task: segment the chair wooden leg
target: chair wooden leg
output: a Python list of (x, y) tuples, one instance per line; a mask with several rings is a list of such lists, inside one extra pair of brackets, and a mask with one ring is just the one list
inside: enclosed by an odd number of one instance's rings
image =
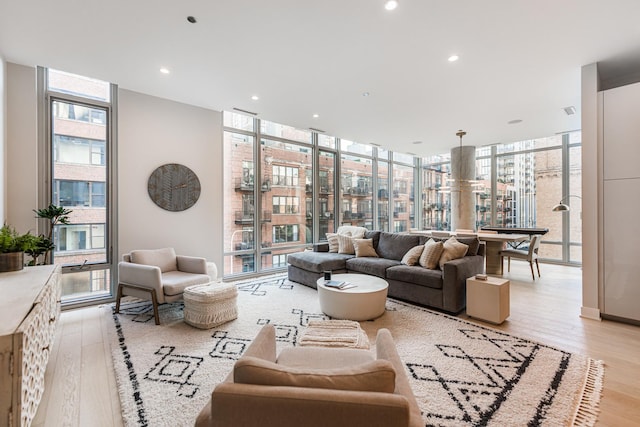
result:
[(510, 263), (511, 257), (508, 257), (508, 272), (510, 272)]
[(533, 280), (535, 281), (535, 276), (533, 266), (533, 262), (531, 261), (529, 261), (531, 271)]
[(119, 313), (120, 311), (120, 304), (122, 296), (123, 291), (122, 290), (122, 285), (120, 284), (119, 283), (118, 287), (116, 300), (115, 313)]
[(159, 317), (159, 312), (157, 300), (156, 293), (155, 289), (151, 289), (151, 293), (153, 309), (154, 312), (155, 324), (158, 325), (160, 324)]
[(540, 271), (538, 259), (535, 260), (538, 273), (539, 279), (540, 277)]

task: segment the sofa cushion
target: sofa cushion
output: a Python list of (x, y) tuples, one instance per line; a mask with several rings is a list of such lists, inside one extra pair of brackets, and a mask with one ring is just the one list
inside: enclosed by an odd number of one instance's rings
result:
[(320, 252), (305, 251), (288, 255), (287, 260), (289, 264), (304, 270), (319, 273), (321, 273), (326, 270), (345, 270), (345, 261), (350, 258), (353, 258), (353, 255), (340, 254), (336, 253)]
[(429, 269), (437, 269), (439, 261), (443, 252), (443, 243), (440, 241), (436, 241), (432, 239), (425, 243), (424, 248), (419, 260), (419, 266)]
[(352, 237), (357, 238), (363, 238), (367, 230), (365, 227), (343, 225), (338, 228), (337, 233), (338, 234), (345, 234), (350, 233)]
[(443, 276), (441, 270), (432, 270), (416, 266), (399, 265), (391, 267), (386, 270), (387, 279), (405, 282), (435, 289), (443, 289)]
[(337, 233), (326, 233), (327, 240), (329, 247), (328, 252), (335, 253), (337, 253), (339, 248), (338, 235)]
[(253, 357), (242, 357), (235, 364), (233, 373), (234, 383), (239, 383), (272, 386), (304, 387), (329, 389), (393, 393), (395, 388), (395, 371), (391, 362), (387, 360), (376, 360), (361, 365), (327, 370), (306, 368), (292, 368), (262, 359)]
[(353, 239), (353, 243), (356, 257), (379, 257), (375, 250), (373, 246), (373, 239)]
[(456, 237), (456, 240), (461, 243), (468, 245), (468, 249), (465, 255), (466, 256), (474, 256), (478, 254), (478, 252), (480, 245), (480, 240), (476, 237)]
[(352, 258), (346, 261), (346, 269), (351, 272), (356, 272), (375, 276), (385, 278), (386, 273), (386, 269), (392, 266), (399, 265), (399, 261), (380, 258), (365, 257), (361, 258)]
[(146, 250), (135, 250), (131, 251), (130, 258), (132, 263), (148, 265), (159, 267), (162, 273), (177, 270), (177, 265), (176, 254), (173, 248), (162, 248), (164, 249)]
[(406, 253), (412, 248), (419, 245), (419, 236), (417, 235), (381, 232), (380, 236), (380, 240), (376, 249), (379, 256), (383, 258), (400, 261)]
[(467, 251), (469, 246), (465, 244), (459, 242), (455, 237), (451, 237), (444, 242), (443, 247), (443, 251), (439, 261), (439, 266), (442, 271), (446, 262), (464, 257)]
[(352, 237), (350, 233), (345, 234), (339, 234), (338, 237), (339, 248), (338, 249), (338, 253), (343, 254), (351, 254), (351, 255), (355, 254), (355, 250)]
[(379, 243), (380, 235), (381, 231), (369, 231), (365, 232), (364, 238), (367, 239), (372, 239), (373, 241), (373, 246), (376, 251)]
[(418, 264), (421, 255), (424, 249), (424, 245), (419, 245), (412, 248), (406, 252), (401, 261), (401, 264), (412, 266)]
[(182, 294), (185, 288), (189, 286), (204, 284), (207, 284), (211, 282), (211, 278), (206, 274), (196, 274), (177, 271), (170, 271), (162, 274), (163, 293), (168, 296), (173, 296)]

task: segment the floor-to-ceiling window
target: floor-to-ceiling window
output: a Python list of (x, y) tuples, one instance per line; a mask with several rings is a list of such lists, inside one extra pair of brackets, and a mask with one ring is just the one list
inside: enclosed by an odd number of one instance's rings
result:
[(105, 82), (56, 70), (39, 68), (40, 83), (44, 90), (44, 116), (48, 117), (47, 124), (47, 135), (43, 141), (47, 148), (43, 158), (49, 159), (44, 167), (51, 176), (51, 187), (42, 190), (42, 200), (71, 210), (68, 224), (59, 224), (54, 227), (52, 238), (54, 245), (53, 262), (63, 265), (62, 288), (62, 299), (64, 304), (80, 303), (90, 299), (113, 297), (113, 285), (111, 281), (113, 265), (112, 260), (115, 222), (113, 218), (113, 192), (112, 155), (114, 148), (114, 108), (115, 86)]
[[(295, 128), (235, 113), (225, 112), (225, 275), (262, 272), (285, 267), (287, 254), (311, 248), (311, 244), (326, 239), (326, 233), (333, 232), (341, 225), (354, 225), (386, 231), (405, 232), (415, 229), (449, 229), (451, 221), (450, 196), (450, 154), (418, 159), (411, 155), (389, 151), (381, 147), (328, 136), (318, 132)], [(547, 200), (560, 200), (564, 194), (578, 195), (580, 178), (579, 151), (579, 133), (530, 141), (480, 147), (476, 148), (476, 172), (474, 190), (477, 228), (488, 225), (534, 227), (548, 227), (552, 231), (543, 239), (541, 253), (544, 258), (564, 262), (579, 262), (580, 247), (578, 199), (572, 197), (572, 211), (568, 216), (551, 211), (553, 203)], [(567, 176), (565, 185), (551, 178), (557, 173)]]
[[(549, 232), (543, 236), (539, 254), (543, 259), (567, 263), (581, 263), (581, 169), (580, 156), (581, 144), (580, 131), (561, 135), (476, 148), (476, 179), (479, 184), (476, 191), (476, 224), (478, 229), (486, 225), (505, 227), (548, 228)], [(422, 158), (423, 202), (423, 228), (448, 229), (449, 204), (446, 200), (447, 191), (439, 191), (448, 178), (449, 170), (448, 155)], [(571, 204), (571, 210), (567, 213), (552, 212), (553, 207), (561, 200)]]

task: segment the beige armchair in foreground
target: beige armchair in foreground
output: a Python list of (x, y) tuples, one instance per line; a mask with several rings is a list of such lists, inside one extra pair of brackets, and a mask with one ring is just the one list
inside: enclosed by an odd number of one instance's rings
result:
[(182, 299), (184, 289), (189, 286), (209, 283), (216, 278), (208, 276), (207, 263), (205, 258), (176, 255), (173, 247), (153, 250), (135, 250), (128, 254), (123, 254), (123, 260), (118, 264), (119, 280), (115, 311), (119, 313), (121, 298), (126, 295), (134, 296), (143, 299), (150, 299), (153, 305), (155, 324), (159, 324), (158, 304), (176, 301)]
[(275, 327), (266, 324), (236, 364), (226, 380), (214, 389), (210, 400), (200, 413), (195, 423), (196, 427), (327, 427), (416, 427), (424, 425), (418, 405), (410, 387), (407, 375), (390, 333), (387, 329), (380, 329), (377, 334), (375, 355), (372, 351), (347, 348), (305, 347), (284, 348), (276, 358)]

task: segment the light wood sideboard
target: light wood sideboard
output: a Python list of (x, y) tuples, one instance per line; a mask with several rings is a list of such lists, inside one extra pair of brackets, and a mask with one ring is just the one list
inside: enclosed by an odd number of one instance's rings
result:
[(60, 313), (60, 302), (61, 290), (59, 265), (46, 265), (26, 268), (20, 271), (0, 274), (0, 363), (0, 425), (6, 425), (11, 427), (30, 426), (35, 415), (44, 390), (44, 378), (46, 367), (53, 342), (55, 329)]

